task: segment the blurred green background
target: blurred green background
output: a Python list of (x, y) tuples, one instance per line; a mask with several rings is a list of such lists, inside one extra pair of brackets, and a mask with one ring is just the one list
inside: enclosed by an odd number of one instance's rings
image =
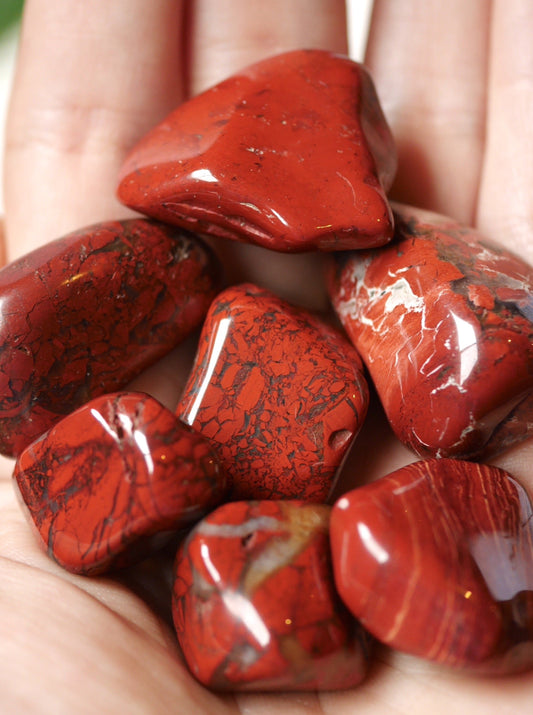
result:
[(0, 0), (0, 36), (14, 24), (20, 17), (23, 8), (24, 0)]

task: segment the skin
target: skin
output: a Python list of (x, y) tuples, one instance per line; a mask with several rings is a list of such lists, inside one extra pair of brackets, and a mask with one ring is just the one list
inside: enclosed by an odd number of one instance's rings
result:
[[(179, 0), (69, 0), (27, 0), (21, 47), (8, 124), (6, 158), (6, 247), (9, 260), (77, 227), (100, 220), (129, 215), (114, 199), (116, 176), (125, 153), (142, 134), (183, 100), (245, 65), (273, 53), (303, 46), (346, 52), (344, 4), (338, 0), (198, 0), (185, 13)], [(168, 622), (168, 554), (117, 578), (81, 579), (66, 574), (38, 549), (9, 483), (12, 464), (4, 459), (0, 465), (0, 701), (4, 712), (98, 712), (226, 714), (264, 715), (268, 713), (346, 715), (350, 713), (525, 713), (533, 695), (533, 674), (489, 679), (445, 671), (417, 659), (383, 650), (364, 685), (352, 692), (322, 694), (215, 696), (199, 686), (184, 667)], [(376, 0), (366, 59), (399, 145), (400, 166), (393, 197), (444, 213), (480, 228), (486, 234), (533, 262), (533, 127), (530, 120), (533, 104), (533, 5), (527, 0), (404, 0)], [(324, 293), (308, 293), (308, 286), (320, 286), (320, 265), (315, 256), (257, 256), (258, 249), (236, 246), (229, 259), (236, 279), (259, 280), (292, 300), (317, 308), (325, 307)], [(413, 460), (413, 456), (393, 439), (378, 410), (373, 410), (345, 471), (345, 486), (373, 479)], [(183, 348), (135, 383), (174, 406), (191, 354)], [(526, 443), (495, 460), (533, 490), (532, 445)]]

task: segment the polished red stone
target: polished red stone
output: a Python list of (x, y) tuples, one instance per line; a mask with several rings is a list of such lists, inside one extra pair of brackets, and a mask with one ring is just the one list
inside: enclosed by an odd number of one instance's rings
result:
[(118, 196), (127, 205), (145, 214), (203, 233), (257, 244), (280, 251), (330, 250), (382, 245), (392, 236), (391, 212), (384, 192), (391, 186), (396, 167), (395, 147), (367, 70), (347, 58), (318, 50), (301, 50), (282, 54), (255, 64), (180, 106), (135, 146), (122, 168)]
[(331, 541), (336, 584), (341, 597), (352, 612), (373, 635), (393, 648), (455, 667), (468, 667), (491, 672), (516, 672), (533, 666), (533, 508), (525, 490), (502, 469), (449, 459), (434, 459), (409, 465), (370, 485), (351, 491), (335, 503), (331, 518)]
[(287, 501), (233, 502), (217, 509), (194, 528), (178, 554), (173, 595), (173, 615), (179, 641), (189, 667), (199, 681), (216, 690), (317, 690), (348, 688), (357, 685), (365, 675), (368, 642), (362, 629), (347, 613), (335, 592), (332, 578), (328, 536), (329, 507)]
[(68, 571), (86, 574), (100, 573), (114, 566), (122, 565), (146, 555), (149, 550), (162, 545), (169, 532), (181, 529), (197, 520), (220, 503), (227, 492), (227, 480), (208, 441), (178, 421), (173, 414), (154, 399), (142, 393), (116, 393), (97, 398), (65, 418), (21, 453), (15, 466), (14, 477), (23, 501), (42, 541), (51, 556)]
[(300, 498), (310, 501), (323, 501), (329, 494), (335, 474), (367, 413), (368, 393), (360, 359), (351, 345), (336, 331), (306, 311), (291, 306), (267, 291), (249, 284), (229, 288), (217, 296), (210, 309), (203, 328), (196, 360), (177, 411), (182, 419), (212, 441), (233, 483), (233, 498)]
[(0, 453), (15, 455), (58, 420), (94, 396), (122, 388), (136, 375), (185, 338), (201, 321), (218, 287), (217, 262), (204, 243), (184, 232), (145, 220), (132, 220), (123, 222), (110, 222), (83, 229), (42, 247), (0, 270), (0, 299), (2, 306), (0, 327)]
[(425, 456), (473, 457), (508, 446), (512, 441), (526, 436), (533, 419), (530, 407), (533, 387), (533, 271), (526, 263), (504, 250), (490, 245), (475, 232), (448, 219), (421, 210), (398, 206), (396, 214), (397, 232), (396, 240), (380, 251), (340, 254), (329, 281), (333, 304), (347, 331), (368, 367), (390, 422), (399, 438), (419, 454)]

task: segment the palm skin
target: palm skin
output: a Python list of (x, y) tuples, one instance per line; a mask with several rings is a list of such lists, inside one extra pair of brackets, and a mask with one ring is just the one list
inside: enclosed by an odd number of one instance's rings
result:
[[(198, 0), (185, 8), (177, 0), (96, 0), (92, 1), (27, 0), (21, 48), (9, 119), (6, 154), (6, 245), (10, 259), (70, 230), (100, 220), (129, 215), (114, 199), (116, 176), (125, 152), (144, 132), (187, 96), (197, 92), (242, 66), (273, 53), (305, 45), (346, 52), (344, 3), (339, 0), (273, 0), (269, 3), (247, 0)], [(117, 578), (86, 579), (65, 574), (38, 548), (11, 487), (11, 462), (2, 459), (0, 486), (0, 658), (0, 700), (3, 712), (100, 712), (224, 714), (309, 713), (482, 713), (526, 712), (533, 693), (533, 675), (488, 679), (447, 671), (392, 651), (381, 650), (366, 682), (355, 691), (323, 694), (213, 696), (193, 680), (183, 664), (168, 621), (168, 554)], [(393, 192), (396, 198), (445, 213), (477, 227), (533, 262), (533, 131), (530, 120), (533, 103), (533, 9), (528, 0), (454, 0), (449, 2), (376, 0), (366, 59), (399, 146), (400, 168)], [(258, 249), (238, 247), (231, 249), (238, 279), (261, 280), (286, 297), (318, 309), (326, 306), (324, 292), (307, 293), (308, 285), (319, 285), (320, 263), (314, 256), (270, 256), (257, 262)], [(415, 458), (394, 440), (377, 409), (371, 416), (345, 470), (346, 485), (377, 477)], [(176, 374), (186, 377), (189, 355), (181, 349), (136, 382), (172, 406), (180, 390)], [(496, 460), (533, 491), (532, 444), (525, 443)]]

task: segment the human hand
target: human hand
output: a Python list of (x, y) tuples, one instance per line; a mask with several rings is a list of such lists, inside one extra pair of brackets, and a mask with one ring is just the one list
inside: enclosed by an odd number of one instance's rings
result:
[[(8, 129), (6, 163), (6, 220), (10, 259), (73, 229), (100, 220), (129, 215), (114, 199), (117, 173), (125, 153), (140, 136), (185, 98), (259, 58), (296, 47), (319, 47), (346, 52), (343, 2), (329, 0), (257, 3), (250, 0), (200, 0), (182, 22), (182, 3), (171, 0), (96, 0), (92, 1), (27, 0), (26, 18)], [(46, 712), (127, 712), (248, 713), (448, 712), (524, 712), (533, 692), (533, 676), (523, 675), (490, 680), (449, 672), (413, 658), (382, 649), (366, 681), (353, 692), (320, 694), (214, 696), (195, 683), (182, 663), (168, 621), (168, 555), (164, 554), (118, 578), (77, 578), (62, 571), (39, 550), (15, 500), (9, 478), (12, 465), (4, 459), (0, 493), (0, 525), (2, 698), (5, 711)], [(533, 261), (531, 180), (533, 132), (529, 121), (533, 92), (533, 53), (530, 42), (533, 14), (526, 0), (434, 3), (421, 0), (398, 3), (377, 0), (367, 59), (400, 149), (400, 168), (394, 196), (466, 221)], [(243, 279), (260, 280), (286, 297), (320, 309), (325, 305), (324, 293), (306, 294), (309, 285), (320, 286), (320, 262), (316, 256), (268, 255), (253, 247), (235, 246)], [(347, 482), (378, 477), (415, 458), (393, 438), (376, 409), (364, 427), (345, 471)], [(138, 382), (169, 405), (177, 396), (176, 372), (186, 378), (187, 355), (178, 350)], [(533, 491), (530, 445), (514, 448), (498, 461)]]

